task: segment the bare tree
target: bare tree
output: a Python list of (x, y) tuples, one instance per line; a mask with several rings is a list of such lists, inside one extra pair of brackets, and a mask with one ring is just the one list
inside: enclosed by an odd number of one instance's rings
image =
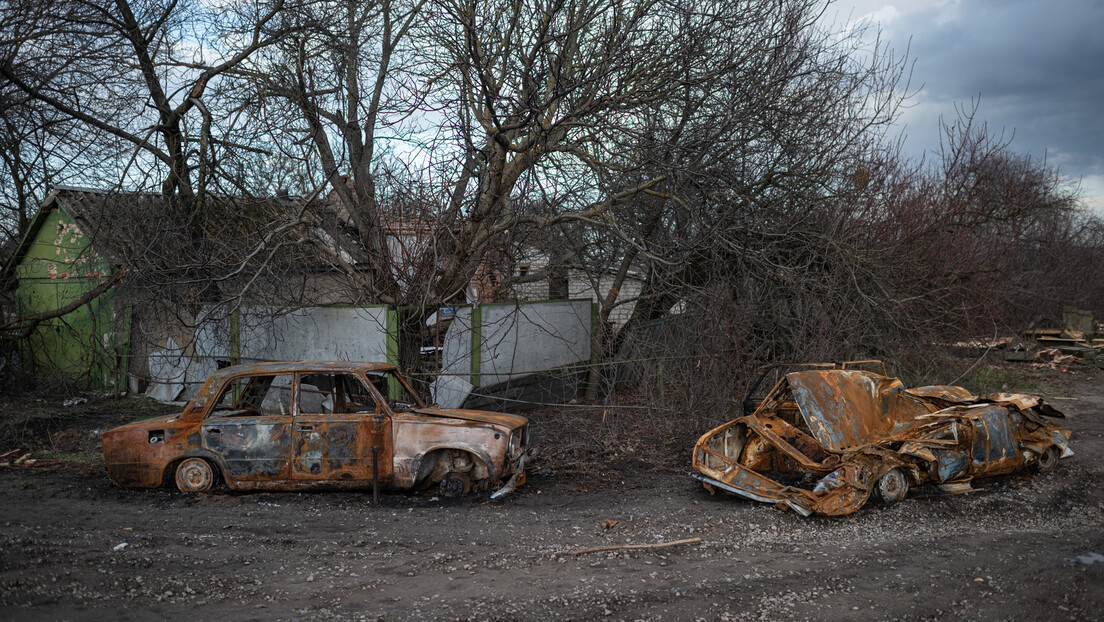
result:
[(388, 140), (395, 138), (398, 124), (420, 106), (421, 92), (415, 73), (410, 31), (425, 1), (386, 0), (382, 2), (307, 3), (286, 8), (272, 28), (289, 32), (277, 44), (236, 70), (245, 105), (263, 120), (270, 140), (282, 158), (296, 162), (312, 185), (329, 191), (333, 209), (354, 234), (365, 256), (354, 266), (331, 256), (361, 293), (376, 302), (398, 304), (404, 296), (396, 255), (388, 245), (396, 240), (381, 208), (379, 176), (384, 176), (381, 153), (386, 155)]

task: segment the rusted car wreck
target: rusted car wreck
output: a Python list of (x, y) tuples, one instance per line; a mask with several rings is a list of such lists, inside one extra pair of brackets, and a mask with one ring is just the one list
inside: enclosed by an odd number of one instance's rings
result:
[(366, 362), (299, 362), (254, 364), (228, 367), (212, 374), (181, 414), (136, 422), (107, 431), (102, 438), (106, 467), (113, 481), (122, 487), (153, 488), (174, 482), (181, 492), (210, 491), (221, 479), (231, 490), (332, 488), (421, 488), (437, 485), (443, 494), (454, 495), (501, 486), (492, 496), (502, 496), (524, 481), (529, 429), (527, 418), (508, 414), (427, 406), (393, 365)]
[(906, 497), (910, 486), (932, 482), (953, 493), (968, 488), (972, 478), (1010, 473), (1026, 467), (1043, 472), (1053, 469), (1060, 458), (1073, 454), (1069, 448), (1070, 432), (1046, 418), (1064, 416), (1037, 396), (1001, 393), (982, 397), (956, 386), (930, 386), (908, 389), (897, 378), (855, 367), (855, 362), (838, 365), (805, 365), (805, 369), (784, 374), (763, 400), (744, 400), (745, 415), (718, 427), (701, 437), (693, 449), (693, 476), (712, 492), (720, 490), (803, 514), (844, 515), (858, 511), (874, 493), (890, 504)]

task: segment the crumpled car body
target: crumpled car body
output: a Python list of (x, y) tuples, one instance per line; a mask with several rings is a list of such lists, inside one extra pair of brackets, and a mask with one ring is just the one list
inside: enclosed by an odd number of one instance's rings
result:
[(499, 497), (524, 482), (529, 430), (527, 418), (510, 414), (427, 406), (394, 366), (382, 363), (305, 361), (249, 364), (224, 368), (212, 374), (180, 414), (136, 422), (104, 432), (102, 439), (106, 467), (113, 482), (125, 488), (154, 488), (174, 483), (183, 492), (205, 492), (221, 481), (232, 490), (298, 490), (318, 488), (424, 488), (435, 484), (447, 496), (497, 488)]
[(797, 511), (801, 514), (844, 515), (857, 511), (876, 493), (889, 503), (903, 499), (910, 487), (933, 482), (952, 492), (966, 490), (974, 478), (1011, 473), (1028, 467), (1045, 472), (1055, 466), (1059, 458), (1070, 455), (1070, 432), (1049, 419), (1064, 416), (1037, 396), (1004, 393), (978, 397), (959, 386), (930, 386), (908, 389), (898, 379), (867, 370), (819, 367), (785, 374), (750, 414), (730, 421), (701, 436), (693, 451), (693, 476), (712, 492), (720, 490)]

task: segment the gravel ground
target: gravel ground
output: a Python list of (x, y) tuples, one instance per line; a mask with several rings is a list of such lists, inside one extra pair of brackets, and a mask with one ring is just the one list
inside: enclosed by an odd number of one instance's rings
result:
[[(1054, 402), (1068, 414), (1075, 454), (1045, 476), (1018, 475), (981, 481), (975, 494), (951, 496), (923, 487), (895, 506), (870, 505), (858, 514), (840, 518), (805, 518), (729, 496), (712, 497), (681, 471), (632, 468), (632, 459), (619, 460), (614, 483), (588, 484), (549, 467), (533, 472), (527, 484), (499, 503), (482, 496), (447, 500), (428, 493), (385, 495), (378, 506), (361, 493), (182, 494), (168, 491), (129, 491), (115, 488), (99, 468), (0, 469), (0, 620), (166, 619), (276, 620), (594, 620), (682, 620), (1103, 619), (1104, 603), (1104, 375), (1084, 372), (1071, 379), (1067, 393), (1079, 399)], [(583, 547), (664, 542), (696, 537), (702, 542), (657, 549), (570, 554)]]

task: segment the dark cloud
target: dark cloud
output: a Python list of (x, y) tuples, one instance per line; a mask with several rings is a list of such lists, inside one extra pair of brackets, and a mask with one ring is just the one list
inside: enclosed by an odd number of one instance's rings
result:
[[(971, 0), (929, 4), (912, 10), (906, 8), (881, 24), (892, 46), (901, 51), (911, 38), (911, 57), (915, 59), (914, 86), (925, 84), (914, 108), (904, 114), (911, 149), (930, 149), (938, 145), (938, 115), (954, 118), (954, 102), (968, 103), (980, 96), (979, 116), (993, 130), (1015, 131), (1014, 150), (1040, 158), (1046, 152), (1049, 160), (1073, 177), (1104, 179), (1104, 3), (1099, 0), (1062, 0), (1058, 2), (1029, 0)], [(1087, 186), (1088, 193), (1104, 192)]]

